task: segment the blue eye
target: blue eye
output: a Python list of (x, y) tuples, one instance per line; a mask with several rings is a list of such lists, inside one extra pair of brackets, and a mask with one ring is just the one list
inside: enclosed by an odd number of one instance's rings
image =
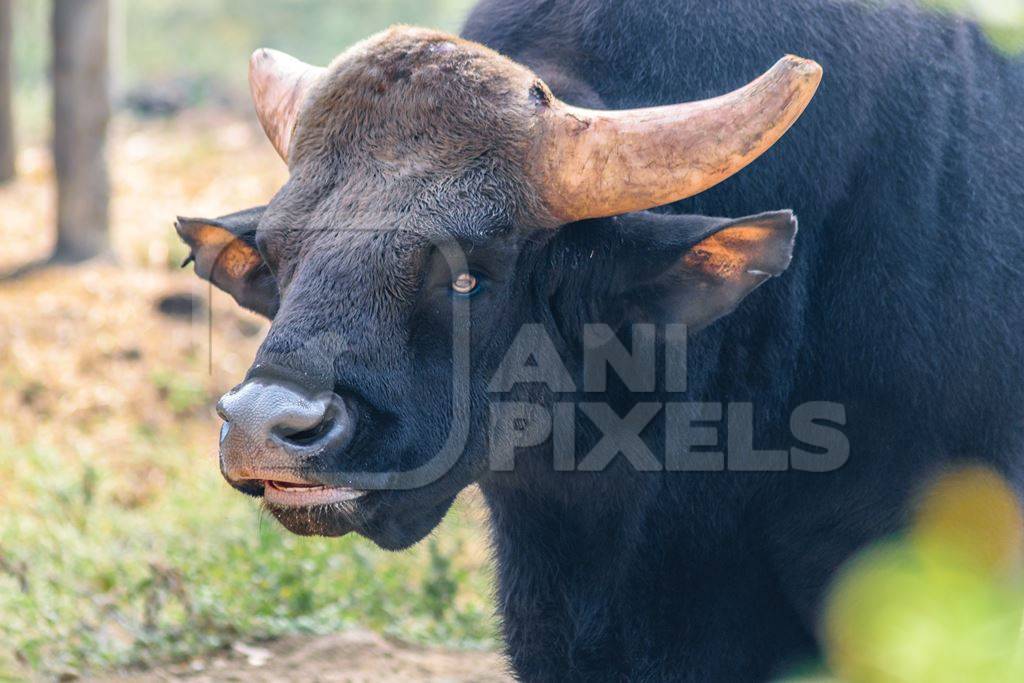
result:
[(451, 281), (451, 287), (452, 291), (459, 295), (466, 296), (473, 294), (479, 288), (479, 282), (477, 277), (467, 272), (461, 272)]

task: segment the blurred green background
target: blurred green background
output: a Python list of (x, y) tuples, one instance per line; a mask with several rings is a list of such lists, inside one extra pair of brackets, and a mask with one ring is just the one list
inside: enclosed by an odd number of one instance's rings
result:
[[(472, 0), (114, 0), (112, 41), (115, 95), (120, 99), (144, 96), (169, 99), (180, 106), (206, 103), (248, 106), (244, 66), (254, 46), (273, 46), (311, 63), (324, 64), (352, 43), (396, 23), (423, 25), (457, 33)], [(49, 101), (47, 71), (50, 58), (49, 33), (50, 2), (42, 0), (16, 0), (14, 12), (14, 42), (19, 132), (33, 141), (46, 133)]]
[[(311, 63), (325, 64), (346, 46), (394, 23), (418, 24), (455, 32), (474, 0), (191, 0), (123, 0), (114, 3), (114, 84), (120, 99), (144, 96), (170, 99), (179, 104), (217, 103), (238, 106), (246, 104), (245, 80), (238, 71), (254, 45), (273, 46)], [(49, 58), (48, 27), (49, 3), (42, 0), (22, 0), (15, 4), (15, 60), (20, 132), (33, 141), (45, 134), (48, 101), (46, 71)], [(1014, 53), (1024, 49), (1024, 0), (919, 0), (920, 4), (940, 10), (965, 13), (979, 20), (998, 47)]]

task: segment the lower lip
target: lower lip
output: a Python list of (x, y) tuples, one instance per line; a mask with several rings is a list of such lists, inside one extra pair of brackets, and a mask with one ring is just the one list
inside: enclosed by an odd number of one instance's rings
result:
[(280, 485), (272, 481), (264, 481), (264, 501), (271, 505), (279, 507), (307, 507), (321, 505), (327, 505), (357, 500), (366, 494), (366, 492), (342, 487), (311, 486)]

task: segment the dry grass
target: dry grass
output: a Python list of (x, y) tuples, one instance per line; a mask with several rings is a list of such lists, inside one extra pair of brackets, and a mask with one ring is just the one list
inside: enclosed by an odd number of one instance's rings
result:
[[(190, 271), (177, 268), (185, 252), (174, 235), (173, 222), (176, 213), (215, 215), (267, 201), (285, 177), (283, 166), (248, 124), (205, 116), (190, 120), (144, 125), (121, 121), (112, 139), (112, 238), (118, 264), (101, 263), (46, 269), (25, 278), (0, 284), (0, 377), (6, 390), (0, 397), (0, 410), (16, 444), (42, 444), (88, 457), (101, 453), (128, 452), (140, 429), (158, 433), (170, 429), (205, 434), (204, 448), (213, 445), (210, 398), (229, 388), (244, 372), (267, 323), (237, 308), (227, 296), (214, 291), (211, 328), (202, 309), (192, 318), (174, 319), (157, 312), (156, 303), (163, 296), (185, 293), (207, 300), (211, 292)], [(20, 155), (20, 181), (0, 190), (0, 233), (8, 247), (0, 255), (0, 273), (45, 256), (52, 246), (53, 205), (52, 172), (46, 150), (35, 147)]]
[[(216, 215), (266, 202), (285, 178), (285, 169), (254, 125), (214, 114), (196, 112), (165, 123), (118, 121), (112, 136), (113, 206), (112, 236), (117, 262), (45, 269), (0, 287), (0, 670), (34, 670), (49, 673), (187, 659), (236, 642), (298, 632), (328, 632), (355, 623), (415, 641), (487, 645), (493, 634), (482, 507), (470, 496), (430, 541), (401, 556), (382, 553), (362, 539), (299, 539), (280, 532), (273, 521), (260, 519), (256, 505), (229, 490), (217, 473), (215, 398), (243, 376), (267, 323), (238, 309), (224, 294), (212, 293), (212, 312), (172, 319), (156, 310), (159, 299), (188, 293), (206, 301), (211, 293), (191, 272), (176, 267), (184, 254), (172, 231), (175, 214)], [(53, 205), (52, 172), (45, 149), (27, 149), (20, 156), (20, 180), (0, 189), (0, 273), (46, 255), (52, 244)]]

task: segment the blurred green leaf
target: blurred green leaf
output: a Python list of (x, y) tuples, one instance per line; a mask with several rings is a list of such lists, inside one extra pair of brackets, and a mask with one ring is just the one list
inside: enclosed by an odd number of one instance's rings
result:
[(943, 11), (960, 13), (977, 20), (995, 46), (1006, 52), (1017, 53), (1024, 51), (1024, 0), (920, 0), (925, 5)]

